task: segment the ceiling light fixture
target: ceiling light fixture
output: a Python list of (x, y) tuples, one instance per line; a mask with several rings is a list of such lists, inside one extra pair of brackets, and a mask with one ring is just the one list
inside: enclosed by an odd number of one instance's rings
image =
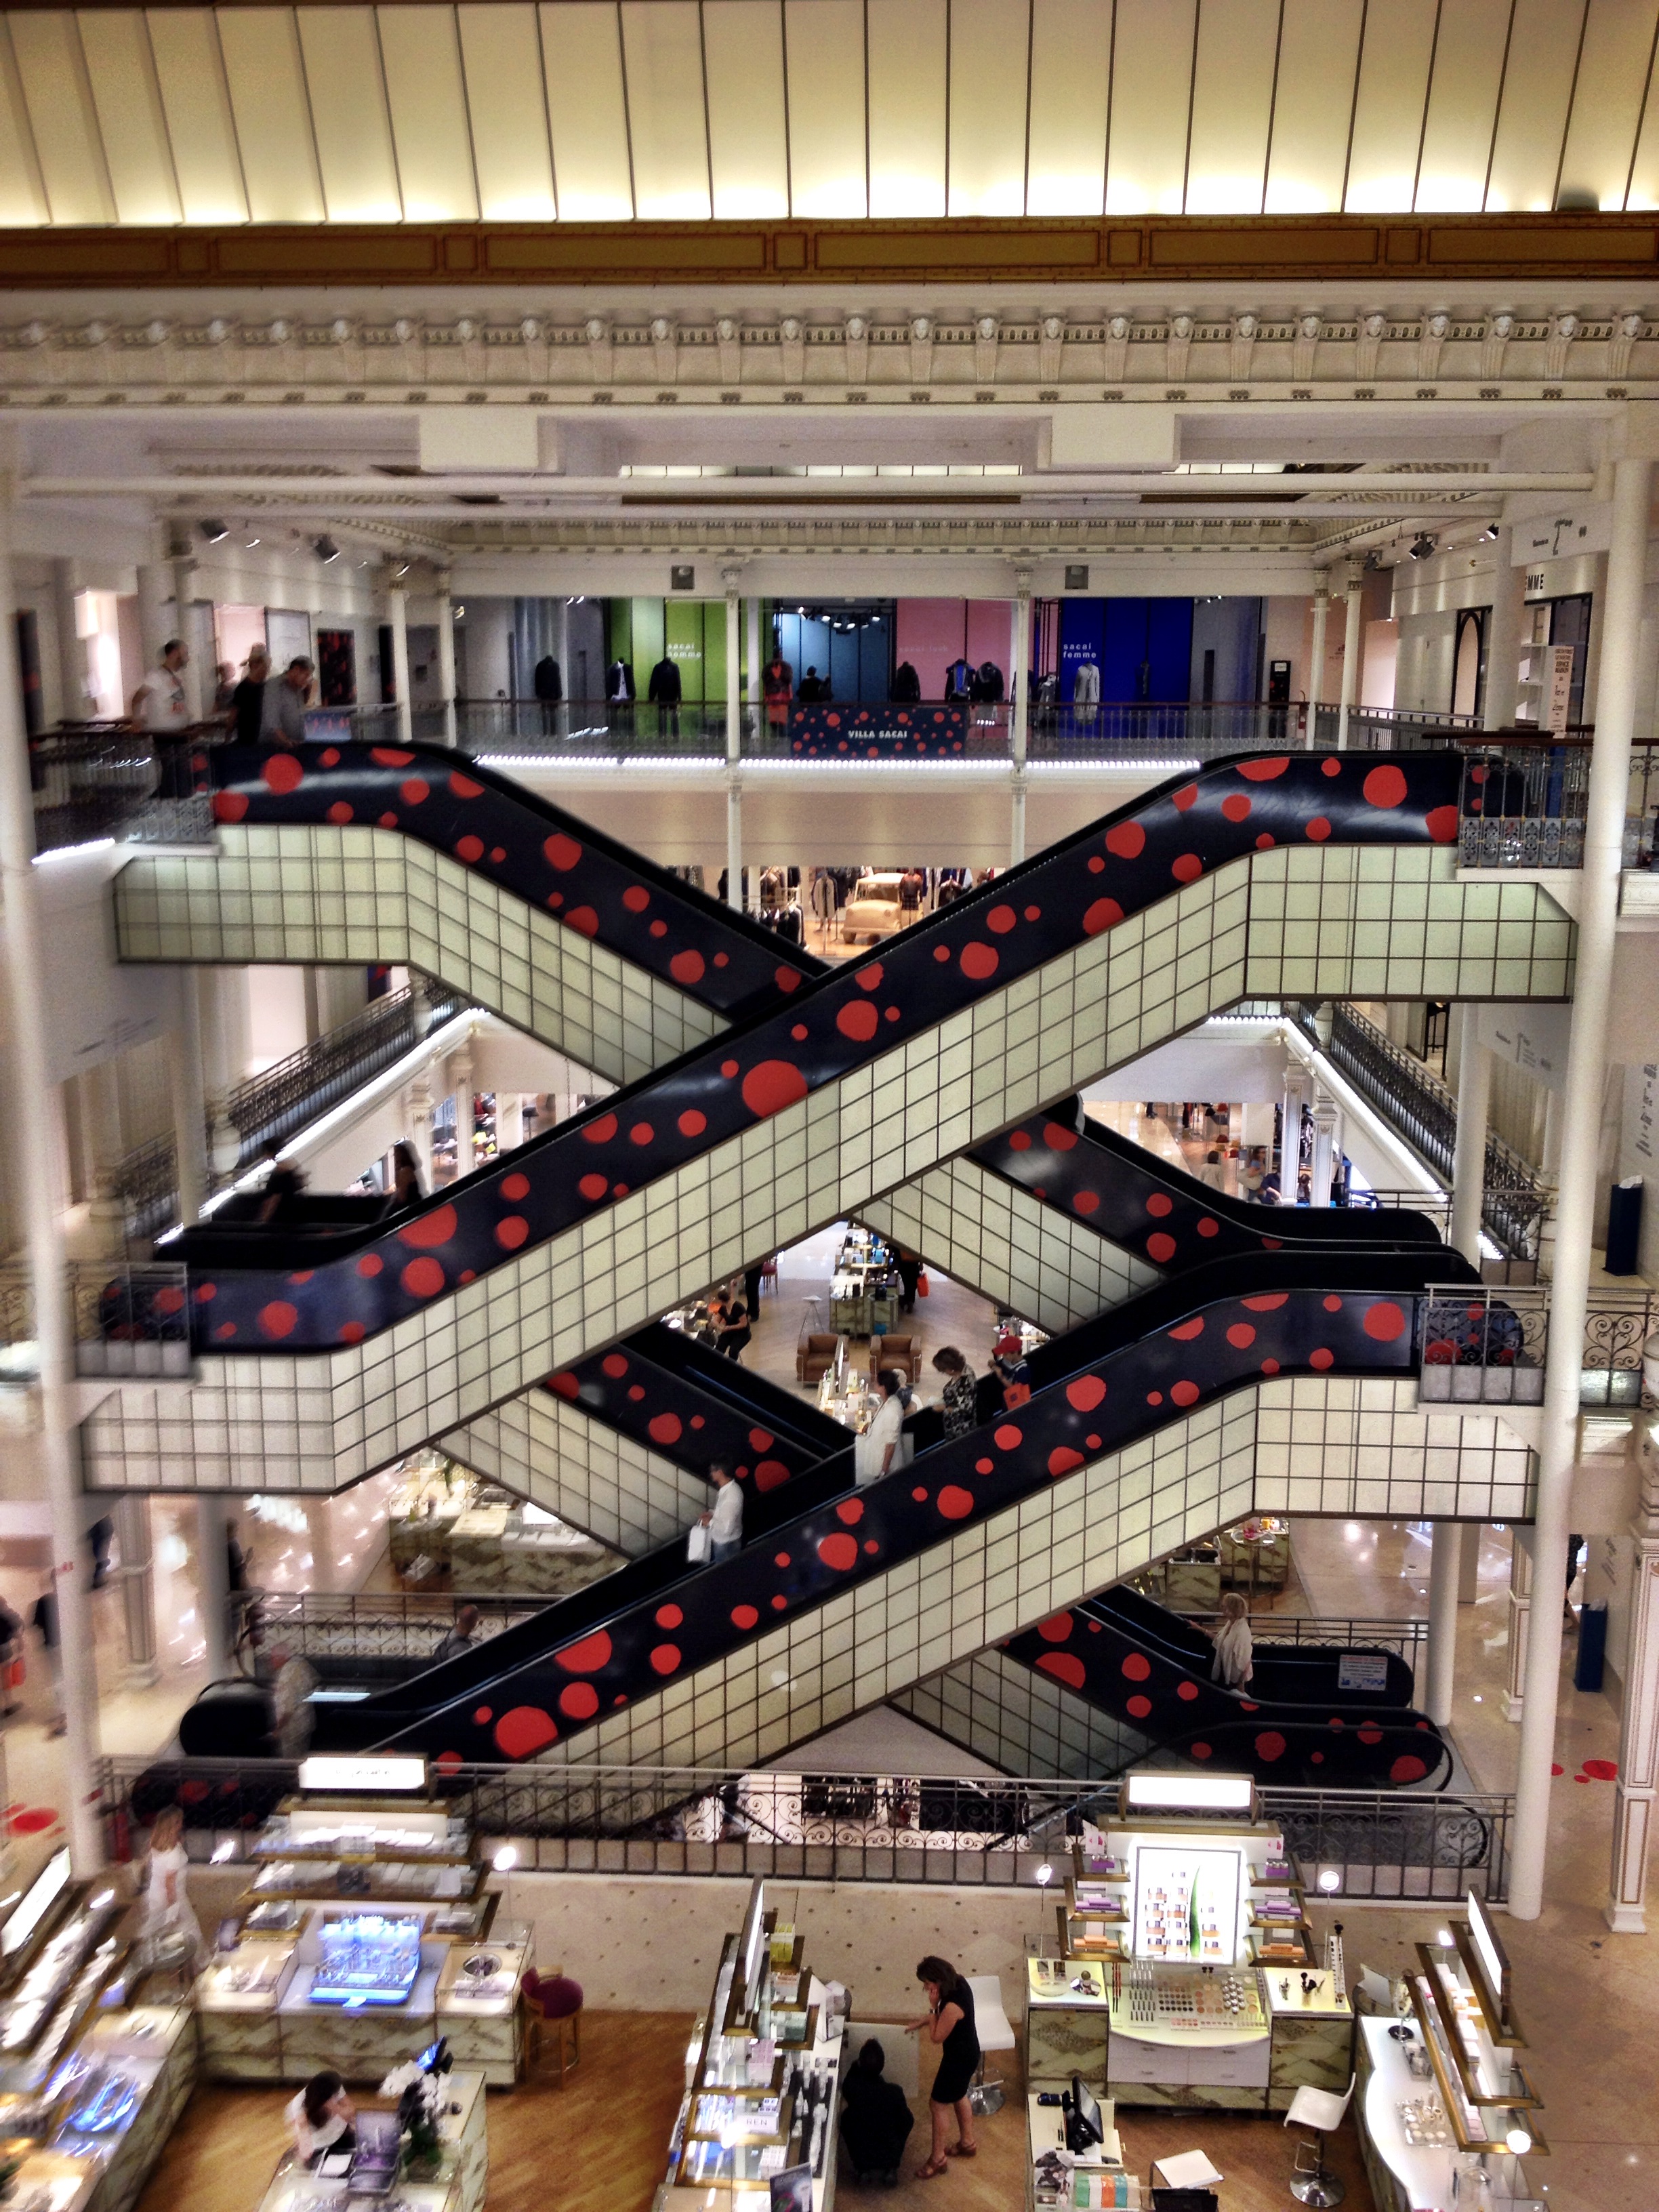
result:
[(313, 549), (319, 559), (325, 564), (332, 562), (339, 557), (340, 549), (331, 537), (325, 533), (313, 540)]
[(221, 543), (228, 534), (228, 526), (221, 520), (203, 519), (198, 526), (203, 534), (210, 544)]
[(1437, 550), (1437, 541), (1435, 537), (1425, 532), (1419, 534), (1409, 549), (1410, 557), (1414, 561), (1420, 561), (1431, 557)]

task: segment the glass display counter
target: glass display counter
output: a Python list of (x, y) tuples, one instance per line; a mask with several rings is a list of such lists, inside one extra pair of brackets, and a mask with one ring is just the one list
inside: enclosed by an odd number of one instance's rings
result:
[(512, 2087), (518, 2078), (520, 2051), (518, 2019), (523, 1978), (532, 1960), (531, 1932), (527, 1926), (501, 1925), (486, 1946), (452, 1944), (438, 1982), (435, 1997), (438, 2032), (447, 2039), (455, 2063), (479, 2072), (490, 2087)]
[[(360, 2208), (372, 2202), (380, 2212), (482, 2212), (487, 2191), (488, 2161), (483, 2078), (480, 2074), (459, 2069), (442, 2079), (446, 2108), (439, 2124), (444, 2154), (439, 2172), (432, 2180), (398, 2180), (387, 2194), (371, 2199), (352, 2195), (349, 2179), (325, 2179), (301, 2166), (290, 2156), (283, 2158), (259, 2203), (258, 2212), (345, 2212), (348, 2203)], [(364, 2100), (365, 2108), (376, 2109), (376, 2100)]]
[(185, 2006), (140, 2006), (100, 2014), (54, 2076), (47, 2090), (62, 2115), (46, 2148), (92, 2167), (96, 2177), (88, 2212), (128, 2212), (142, 2191), (193, 2089), (198, 2065), (193, 2020)]
[(404, 1462), (388, 1505), (388, 1548), (391, 1562), (403, 1587), (428, 1592), (446, 1589), (472, 1594), (512, 1592), (552, 1595), (580, 1587), (604, 1570), (609, 1555), (593, 1539), (535, 1506), (522, 1504), (439, 1454), (422, 1454)]

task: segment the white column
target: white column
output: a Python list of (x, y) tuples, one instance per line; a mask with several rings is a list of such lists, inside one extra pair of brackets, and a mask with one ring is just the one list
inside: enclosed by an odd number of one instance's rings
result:
[(729, 568), (721, 571), (726, 591), (726, 754), (727, 905), (741, 912), (743, 906), (741, 735), (739, 684), (739, 570)]
[(1596, 1130), (1600, 1127), (1630, 756), (1636, 705), (1652, 465), (1646, 458), (1626, 459), (1615, 465), (1598, 702), (1586, 809), (1572, 1021), (1563, 1094), (1563, 1111), (1576, 1142), (1565, 1148), (1557, 1207), (1553, 1275), (1534, 1525), (1533, 1569), (1541, 1600), (1532, 1621), (1518, 1764), (1510, 1910), (1517, 1918), (1535, 1919), (1541, 1911), (1559, 1690), (1569, 1507), (1577, 1440), (1597, 1170)]
[[(141, 640), (146, 670), (158, 665), (164, 645), (172, 635), (178, 634), (177, 611), (173, 603), (176, 585), (171, 568), (163, 562), (140, 563), (136, 573)], [(83, 650), (82, 669), (83, 683), (86, 672)]]
[(1346, 581), (1344, 654), (1339, 699), (1337, 750), (1346, 749), (1350, 712), (1357, 699), (1361, 649), (1361, 624), (1363, 574), (1356, 566), (1350, 566)]
[(504, 1094), (498, 1091), (495, 1095), (495, 1121), (498, 1152), (502, 1152), (516, 1149), (524, 1140), (522, 1094), (516, 1092)]
[(1457, 1111), (1453, 1170), (1452, 1207), (1449, 1243), (1474, 1266), (1480, 1265), (1480, 1235), (1492, 1079), (1491, 1049), (1480, 1040), (1480, 1005), (1468, 1002), (1458, 1008)]
[(1516, 717), (1520, 647), (1525, 614), (1525, 566), (1513, 559), (1513, 531), (1509, 526), (1501, 526), (1494, 544), (1493, 600), (1486, 643), (1486, 667), (1483, 720), (1487, 731), (1514, 726)]
[(751, 596), (746, 600), (748, 677), (747, 698), (750, 706), (759, 706), (763, 698), (763, 659), (761, 641), (762, 612), (760, 599)]
[(1302, 1110), (1309, 1077), (1297, 1061), (1287, 1063), (1281, 1104), (1280, 1203), (1293, 1206), (1297, 1202), (1302, 1127)]
[(1656, 1801), (1659, 1796), (1659, 1455), (1648, 1423), (1640, 1420), (1632, 1443), (1638, 1460), (1640, 1504), (1632, 1528), (1636, 1549), (1625, 1674), (1620, 1753), (1616, 1779), (1610, 1884), (1605, 1918), (1614, 1932), (1645, 1933), (1644, 1905), (1648, 1856)]
[(179, 972), (179, 1023), (168, 1037), (168, 1067), (181, 1224), (187, 1226), (199, 1219), (210, 1185), (205, 1084), (200, 1005), (196, 969), (187, 966)]
[(193, 556), (187, 554), (174, 556), (171, 562), (176, 635), (187, 648), (188, 660), (181, 678), (189, 718), (194, 723), (203, 719), (204, 699), (212, 697), (211, 687), (205, 684), (206, 673), (199, 665), (192, 647), (189, 615), (192, 601), (196, 563)]
[(1011, 661), (1013, 701), (1010, 719), (1012, 765), (1010, 866), (1017, 866), (1025, 858), (1026, 842), (1027, 759), (1029, 729), (1029, 693), (1028, 668), (1031, 612), (1030, 571), (1020, 570), (1016, 573), (1017, 595), (1013, 602)]
[(0, 1064), (4, 1127), (14, 1149), (15, 1184), (21, 1210), (40, 1363), (40, 1431), (32, 1455), (43, 1477), (49, 1506), (63, 1674), (66, 1823), (75, 1872), (88, 1879), (103, 1863), (102, 1840), (94, 1810), (93, 1762), (96, 1753), (96, 1695), (80, 1486), (70, 1393), (73, 1362), (64, 1283), (64, 1249), (58, 1200), (62, 1177), (52, 1137), (58, 1117), (46, 1109), (52, 1086), (46, 1040), (40, 914), (33, 868), (33, 817), (16, 653), (9, 527), (11, 485), (0, 487), (0, 883), (9, 1037)]
[(308, 1572), (307, 1588), (313, 1592), (330, 1593), (340, 1589), (343, 1571), (339, 1569), (334, 1554), (335, 1536), (331, 1501), (325, 1498), (310, 1498), (302, 1502), (313, 1565)]
[[(454, 1096), (458, 1177), (471, 1173), (475, 1160), (474, 1066), (471, 1052), (463, 1050), (451, 1058), (450, 1074)], [(496, 1124), (498, 1146), (501, 1140), (499, 1103), (498, 1100)]]
[(423, 1072), (412, 1082), (406, 1097), (410, 1142), (415, 1150), (422, 1188), (429, 1194), (433, 1187), (434, 1163), (433, 1138), (433, 1100), (427, 1075)]
[(400, 742), (407, 745), (412, 739), (412, 717), (410, 694), (410, 668), (407, 631), (406, 594), (402, 586), (393, 586), (388, 592), (389, 617), (392, 636), (393, 678)]
[[(223, 995), (227, 971), (210, 966), (202, 971), (185, 970), (193, 979), (201, 1014), (201, 1041), (209, 1135), (209, 1160), (215, 1176), (231, 1176), (240, 1162), (240, 1136), (228, 1114), (228, 1093), (234, 1085)], [(238, 985), (244, 981), (245, 970), (230, 971)]]
[(1432, 1525), (1429, 1598), (1429, 1623), (1426, 1656), (1427, 1676), (1422, 1709), (1437, 1727), (1445, 1727), (1451, 1719), (1454, 1681), (1459, 1578), (1463, 1537), (1462, 1526), (1455, 1521), (1436, 1520)]
[(119, 1577), (127, 1648), (123, 1685), (131, 1690), (153, 1687), (161, 1677), (156, 1644), (149, 1499), (144, 1492), (122, 1493), (116, 1504), (114, 1515), (120, 1559)]
[(54, 607), (58, 640), (62, 718), (67, 720), (82, 720), (88, 713), (88, 665), (85, 641), (79, 633), (76, 600), (77, 564), (70, 559), (53, 560)]
[(438, 644), (440, 689), (444, 712), (444, 744), (453, 748), (458, 739), (453, 605), (449, 578), (442, 576), (438, 598)]
[(1316, 1094), (1313, 1111), (1314, 1132), (1310, 1179), (1310, 1205), (1318, 1207), (1328, 1207), (1331, 1202), (1331, 1188), (1335, 1169), (1336, 1109), (1334, 1103)]
[(1316, 580), (1314, 597), (1310, 664), (1307, 690), (1309, 702), (1307, 741), (1310, 750), (1316, 745), (1317, 706), (1325, 678), (1328, 628), (1330, 599), (1328, 574), (1321, 571)]
[(227, 1527), (230, 1502), (223, 1496), (210, 1494), (198, 1498), (197, 1508), (198, 1577), (206, 1656), (207, 1679), (210, 1681), (228, 1678), (232, 1672), (228, 1616), (229, 1584)]
[(1509, 1633), (1505, 1717), (1512, 1723), (1520, 1723), (1524, 1708), (1524, 1689), (1529, 1640), (1533, 1572), (1528, 1533), (1511, 1525), (1511, 1570), (1507, 1606)]

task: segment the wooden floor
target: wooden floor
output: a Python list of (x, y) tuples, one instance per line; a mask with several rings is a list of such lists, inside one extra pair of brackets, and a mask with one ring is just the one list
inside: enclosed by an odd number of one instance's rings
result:
[[(489, 2094), (489, 2212), (646, 2212), (665, 2169), (666, 2144), (679, 2101), (690, 2014), (597, 2013), (583, 2016), (584, 2058), (562, 2092), (542, 2083)], [(209, 2085), (198, 2089), (137, 2208), (137, 2212), (254, 2212), (285, 2142), (281, 2112), (292, 2090), (244, 2090)], [(1153, 2158), (1201, 2146), (1226, 2177), (1218, 2192), (1222, 2212), (1288, 2212), (1291, 2140), (1276, 2118), (1123, 2113), (1120, 2120), (1127, 2163), (1146, 2180)], [(910, 2152), (896, 2189), (860, 2188), (844, 2178), (836, 2196), (848, 2212), (878, 2204), (897, 2212), (1018, 2212), (1024, 2201), (1023, 2093), (1015, 2056), (999, 2060), (1009, 2094), (1004, 2112), (980, 2124), (980, 2156), (927, 2183), (913, 2178), (927, 2149), (928, 2112), (925, 2095), (917, 2100)], [(1371, 2212), (1351, 2122), (1328, 2145), (1328, 2160), (1346, 2180), (1350, 2212)]]

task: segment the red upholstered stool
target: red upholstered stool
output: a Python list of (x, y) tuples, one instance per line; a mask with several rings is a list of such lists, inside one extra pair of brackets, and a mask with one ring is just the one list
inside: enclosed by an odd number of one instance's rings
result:
[(568, 2069), (580, 2062), (580, 2021), (583, 2002), (582, 1986), (564, 1974), (561, 1968), (544, 1977), (530, 1969), (523, 1978), (522, 1989), (525, 2018), (526, 2073), (539, 2060), (549, 2040), (556, 2046), (559, 2087), (563, 2087)]

